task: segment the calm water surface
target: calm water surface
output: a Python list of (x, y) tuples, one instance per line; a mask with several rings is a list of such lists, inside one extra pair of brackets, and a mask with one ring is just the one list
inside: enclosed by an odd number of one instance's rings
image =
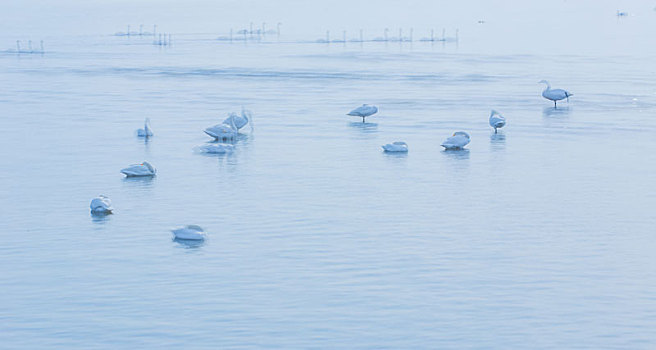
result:
[[(293, 42), (219, 43), (209, 35), (178, 35), (169, 49), (152, 46), (151, 40), (93, 35), (50, 38), (51, 51), (42, 56), (0, 53), (0, 213), (0, 291), (0, 343), (7, 348), (254, 348), (656, 348), (655, 206), (656, 120), (655, 56), (649, 50), (595, 54), (567, 52), (549, 54), (489, 52), (465, 31), (460, 43), (379, 43), (323, 45)], [(231, 156), (204, 156), (192, 149), (210, 140), (202, 131), (243, 106), (254, 111), (254, 132), (244, 129)], [(201, 224), (211, 235), (203, 244), (172, 241), (170, 229), (185, 224)], [(555, 110), (541, 96), (541, 78), (574, 93), (572, 100)], [(146, 159), (159, 170), (154, 179), (124, 179), (118, 170)], [(469, 132), (473, 140), (464, 152), (444, 152), (438, 144), (458, 129)], [(88, 202), (99, 193), (111, 197), (116, 214), (100, 218), (89, 216)], [(378, 105), (381, 111), (364, 124), (344, 114), (364, 102)], [(496, 135), (486, 122), (492, 107), (507, 117), (508, 125)], [(409, 143), (408, 155), (383, 154), (379, 146), (396, 140)], [(149, 116), (155, 136), (146, 143), (133, 134)]]

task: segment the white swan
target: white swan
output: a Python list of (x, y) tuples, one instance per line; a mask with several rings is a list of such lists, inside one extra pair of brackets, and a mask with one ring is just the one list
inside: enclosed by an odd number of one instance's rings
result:
[(130, 166), (121, 170), (121, 173), (125, 174), (127, 177), (150, 176), (154, 176), (156, 173), (156, 169), (152, 165), (145, 161), (143, 163), (130, 165)]
[(93, 199), (90, 204), (90, 207), (92, 214), (108, 214), (112, 213), (113, 209), (111, 204), (111, 200), (107, 197), (103, 195), (99, 195), (99, 196)]
[(496, 133), (497, 133), (497, 129), (500, 128), (504, 127), (506, 124), (506, 119), (501, 114), (494, 110), (492, 110), (489, 118), (489, 122), (490, 126), (494, 128), (495, 132)]
[(221, 154), (230, 153), (234, 151), (234, 145), (230, 144), (221, 143), (218, 143), (214, 144), (206, 144), (198, 147), (198, 150), (204, 153), (215, 154)]
[(387, 144), (382, 146), (385, 152), (408, 152), (408, 147), (406, 143), (404, 142), (394, 142), (391, 144)]
[(140, 137), (145, 137), (147, 138), (153, 136), (153, 133), (151, 129), (150, 128), (150, 122), (149, 118), (146, 118), (144, 124), (144, 128), (142, 129), (137, 129), (137, 136)]
[(232, 140), (237, 136), (238, 132), (238, 128), (236, 127), (234, 118), (228, 117), (223, 123), (212, 126), (205, 129), (204, 132), (208, 135), (218, 140)]
[(252, 112), (243, 108), (242, 107), (241, 115), (237, 115), (236, 113), (230, 113), (228, 118), (223, 121), (223, 124), (229, 125), (231, 124), (230, 119), (233, 119), (234, 125), (238, 130), (242, 128), (250, 122), (251, 129), (253, 129), (252, 118)]
[(172, 230), (172, 232), (177, 239), (190, 240), (203, 240), (207, 237), (207, 233), (198, 225), (187, 225), (187, 226), (179, 228)]
[(447, 150), (456, 150), (461, 149), (465, 146), (470, 143), (470, 136), (465, 132), (460, 131), (454, 133), (452, 137), (447, 138), (441, 145), (443, 147)]
[(357, 116), (362, 117), (363, 123), (365, 122), (365, 118), (374, 114), (378, 112), (378, 108), (375, 106), (370, 105), (366, 104), (363, 104), (363, 105), (350, 111), (347, 115), (352, 116)]
[(546, 99), (554, 101), (554, 107), (557, 108), (556, 101), (566, 99), (569, 101), (568, 98), (573, 95), (569, 92), (565, 90), (561, 89), (551, 89), (551, 86), (548, 81), (542, 80), (537, 83), (543, 83), (547, 85), (547, 88), (542, 92), (542, 96)]

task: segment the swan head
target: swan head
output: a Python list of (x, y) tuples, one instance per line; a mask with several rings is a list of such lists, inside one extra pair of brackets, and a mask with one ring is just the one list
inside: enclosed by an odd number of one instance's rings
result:
[(154, 172), (154, 169), (152, 165), (146, 161), (144, 161), (141, 165), (145, 166), (147, 168), (152, 172)]
[(495, 110), (491, 110), (490, 118), (491, 117), (495, 115), (497, 115), (501, 116), (501, 114)]
[(453, 134), (453, 136), (463, 136), (467, 138), (468, 139), (470, 139), (469, 133), (468, 135), (467, 133), (462, 131), (458, 131)]
[(537, 83), (540, 84), (545, 84), (550, 85), (548, 81), (544, 80), (541, 80)]

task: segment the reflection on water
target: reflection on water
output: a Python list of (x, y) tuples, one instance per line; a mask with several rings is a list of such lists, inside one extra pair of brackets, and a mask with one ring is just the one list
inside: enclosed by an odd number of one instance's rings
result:
[(348, 124), (350, 127), (360, 129), (364, 132), (367, 133), (373, 133), (377, 131), (378, 124), (377, 123), (373, 123), (365, 122), (366, 123), (358, 122), (352, 122)]
[(124, 177), (122, 180), (123, 183), (128, 186), (132, 186), (140, 188), (150, 188), (153, 186), (154, 180), (157, 176), (131, 176), (129, 177)]
[(187, 249), (197, 249), (203, 246), (204, 245), (206, 240), (187, 240), (185, 239), (173, 238), (172, 241), (177, 243), (179, 247)]
[(566, 107), (560, 107), (556, 108), (552, 107), (544, 107), (543, 110), (543, 117), (564, 117), (568, 116), (570, 111), (570, 107), (568, 106), (564, 106)]
[(111, 213), (94, 213), (92, 211), (90, 215), (92, 219), (92, 222), (97, 223), (103, 223), (107, 222), (112, 215)]
[(393, 152), (383, 151), (383, 153), (386, 157), (391, 159), (394, 158), (407, 158), (409, 152)]
[(506, 136), (504, 132), (499, 131), (498, 133), (492, 133), (490, 136), (490, 142), (491, 148), (492, 150), (496, 150), (505, 149)]
[(443, 150), (442, 152), (450, 158), (457, 160), (465, 160), (469, 159), (470, 151), (469, 149), (465, 148), (463, 149), (453, 149)]

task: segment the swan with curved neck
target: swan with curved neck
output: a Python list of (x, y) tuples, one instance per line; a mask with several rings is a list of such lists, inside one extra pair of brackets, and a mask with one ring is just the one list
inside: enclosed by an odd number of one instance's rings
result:
[(221, 123), (211, 127), (205, 129), (204, 132), (210, 136), (218, 140), (232, 140), (238, 135), (239, 129), (235, 123), (236, 114), (231, 113), (228, 118)]
[(146, 118), (144, 124), (144, 128), (142, 129), (138, 129), (137, 132), (137, 136), (139, 137), (143, 137), (147, 138), (153, 136), (153, 133), (151, 129), (150, 128), (150, 122), (149, 118)]
[(463, 131), (459, 131), (454, 133), (451, 137), (447, 138), (441, 145), (446, 150), (459, 150), (463, 149), (466, 145), (470, 143), (470, 135)]
[(504, 127), (506, 123), (506, 119), (501, 114), (494, 110), (492, 110), (489, 118), (489, 122), (490, 126), (494, 128), (495, 132), (495, 134), (497, 133), (497, 129), (500, 128)]
[(550, 100), (554, 102), (554, 108), (557, 108), (557, 101), (565, 99), (569, 102), (569, 97), (573, 95), (569, 92), (565, 90), (561, 89), (552, 89), (550, 84), (547, 80), (542, 80), (537, 83), (542, 83), (547, 85), (546, 89), (542, 91), (542, 96), (546, 99)]

